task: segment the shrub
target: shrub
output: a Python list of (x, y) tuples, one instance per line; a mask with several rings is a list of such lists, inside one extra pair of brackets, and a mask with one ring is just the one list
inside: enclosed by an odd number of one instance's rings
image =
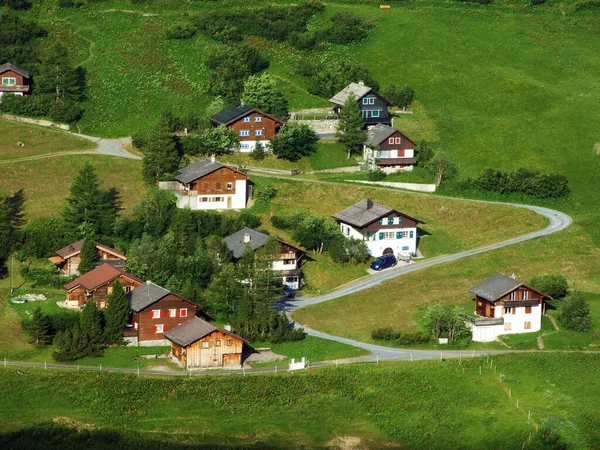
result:
[(316, 145), (318, 138), (314, 130), (308, 125), (304, 123), (287, 123), (282, 127), (280, 132), (275, 136), (271, 142), (271, 149), (274, 155), (279, 158), (288, 160), (293, 162), (297, 161), (303, 156), (308, 156), (316, 151)]
[(38, 258), (49, 257), (57, 250), (67, 245), (76, 239), (76, 234), (64, 220), (60, 218), (50, 217), (43, 217), (30, 220), (24, 228), (24, 247), (27, 255)]
[(403, 109), (409, 106), (413, 102), (414, 98), (414, 90), (408, 86), (402, 87), (398, 87), (394, 85), (390, 85), (388, 88), (383, 91), (385, 97), (394, 105)]
[(412, 333), (400, 333), (396, 340), (396, 344), (400, 346), (406, 345), (419, 344), (423, 344), (427, 343), (431, 340), (431, 336), (429, 333), (417, 332)]
[(34, 287), (45, 287), (59, 289), (63, 288), (64, 285), (75, 279), (75, 276), (69, 277), (60, 276), (54, 268), (32, 268), (29, 266), (20, 266), (19, 271), (20, 275)]
[(274, 227), (280, 229), (285, 229), (289, 228), (293, 225), (292, 224), (289, 217), (279, 216), (275, 215), (271, 217), (271, 222)]
[(531, 6), (535, 6), (543, 4), (547, 1), (545, 0), (531, 0), (530, 3)]
[(585, 298), (581, 292), (575, 291), (565, 298), (559, 318), (560, 321), (565, 328), (575, 331), (582, 332), (588, 331), (592, 325), (592, 321), (590, 315), (590, 310)]
[(31, 8), (32, 4), (30, 0), (3, 0), (4, 5), (5, 5), (9, 8), (15, 10), (27, 10)]
[(270, 183), (264, 183), (266, 184), (259, 185), (255, 191), (254, 198), (255, 196), (256, 201), (261, 202), (268, 202), (276, 196), (277, 192), (276, 188)]
[(554, 299), (562, 299), (566, 297), (568, 293), (568, 282), (564, 276), (555, 274), (549, 274), (551, 275), (537, 276), (533, 277), (529, 282), (531, 286), (540, 291), (551, 296)]
[(322, 40), (337, 44), (347, 44), (361, 41), (362, 40), (367, 37), (371, 25), (361, 18), (350, 12), (343, 13), (338, 13), (330, 18), (334, 25), (318, 34)]
[(600, 0), (583, 0), (581, 1), (576, 3), (571, 7), (572, 11), (576, 12), (582, 10), (589, 9), (593, 9), (599, 7), (600, 7)]
[(183, 24), (177, 24), (170, 27), (165, 30), (165, 34), (168, 39), (190, 39), (195, 35), (197, 30), (194, 26), (190, 24), (185, 23)]
[(368, 248), (365, 242), (362, 240), (351, 238), (349, 239), (340, 234), (334, 238), (330, 239), (328, 245), (329, 251), (332, 258), (335, 262), (342, 263), (362, 264), (368, 261), (370, 257)]
[(376, 329), (371, 332), (371, 335), (374, 340), (386, 340), (388, 341), (393, 340), (397, 340), (400, 336), (400, 332), (389, 327), (385, 327), (387, 328), (382, 328)]
[(367, 174), (367, 179), (370, 181), (380, 181), (384, 179), (385, 179), (386, 175), (380, 168), (374, 168), (376, 169), (369, 170)]
[(570, 189), (568, 185), (568, 179), (563, 175), (555, 173), (553, 174), (543, 174), (539, 172), (523, 168), (510, 172), (503, 172), (499, 170), (489, 168), (482, 171), (479, 176), (473, 179), (468, 179), (463, 186), (504, 194), (509, 193), (518, 193), (533, 196), (539, 198), (561, 198), (570, 195)]
[(415, 145), (417, 163), (422, 167), (426, 167), (431, 160), (433, 156), (433, 151), (425, 140), (421, 140), (421, 141)]

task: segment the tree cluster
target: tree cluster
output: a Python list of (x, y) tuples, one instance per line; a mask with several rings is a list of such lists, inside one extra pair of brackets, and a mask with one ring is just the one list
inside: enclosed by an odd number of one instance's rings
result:
[(244, 103), (252, 106), (266, 113), (281, 119), (286, 119), (288, 114), (288, 103), (282, 91), (278, 88), (276, 80), (270, 75), (265, 73), (250, 76), (246, 81), (244, 85), (244, 93), (242, 99)]
[(462, 317), (459, 309), (440, 302), (425, 309), (424, 320), (434, 339), (436, 341), (440, 338), (448, 338), (448, 343), (454, 343), (471, 335), (465, 324), (465, 320)]
[(555, 274), (548, 274), (550, 275), (536, 276), (529, 281), (530, 286), (550, 296), (555, 300), (562, 299), (567, 296), (569, 287), (567, 280), (563, 275)]
[(304, 156), (308, 156), (316, 151), (316, 146), (318, 141), (318, 137), (312, 127), (304, 123), (297, 123), (291, 122), (282, 126), (280, 131), (272, 140), (270, 144), (270, 148), (272, 152), (277, 158), (284, 159), (291, 161), (297, 161)]
[(317, 40), (320, 40), (336, 44), (348, 44), (361, 41), (367, 37), (369, 30), (374, 27), (368, 22), (356, 15), (350, 12), (344, 12), (342, 13), (337, 13), (331, 17), (332, 26), (322, 31), (317, 34)]
[(386, 88), (383, 92), (384, 97), (391, 101), (393, 105), (405, 109), (413, 103), (414, 99), (414, 90), (407, 86), (397, 86), (392, 84)]
[(471, 188), (503, 194), (517, 193), (544, 199), (553, 198), (563, 198), (570, 195), (570, 190), (567, 177), (561, 174), (555, 173), (547, 174), (525, 168), (521, 168), (514, 171), (505, 172), (495, 169), (489, 168), (484, 170), (475, 178), (471, 178), (462, 183), (464, 188)]
[(592, 325), (592, 320), (589, 306), (583, 294), (578, 291), (574, 291), (565, 298), (562, 305), (559, 317), (560, 323), (567, 329), (579, 332), (585, 332), (591, 329)]
[(47, 31), (37, 23), (33, 21), (25, 19), (13, 12), (9, 11), (4, 11), (0, 16), (0, 61), (7, 62), (7, 61), (23, 67), (32, 67), (38, 63), (37, 54), (37, 48), (42, 38), (47, 37)]
[(411, 345), (428, 343), (431, 339), (430, 333), (417, 332), (409, 333), (404, 333), (387, 327), (373, 330), (370, 334), (374, 340), (380, 340), (391, 341), (397, 346)]

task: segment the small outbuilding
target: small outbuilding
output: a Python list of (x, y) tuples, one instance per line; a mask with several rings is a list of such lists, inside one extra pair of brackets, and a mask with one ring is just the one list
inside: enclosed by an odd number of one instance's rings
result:
[(171, 342), (171, 358), (177, 363), (186, 369), (241, 366), (243, 346), (247, 341), (229, 331), (220, 328), (198, 317), (196, 317), (164, 333), (164, 337)]

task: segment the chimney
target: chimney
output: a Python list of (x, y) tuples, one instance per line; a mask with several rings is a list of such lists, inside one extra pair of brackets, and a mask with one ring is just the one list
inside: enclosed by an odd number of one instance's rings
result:
[(357, 83), (359, 84), (357, 85), (364, 86), (364, 80), (363, 82), (362, 80)]
[(215, 154), (212, 154), (211, 157), (211, 162), (214, 162), (212, 163), (216, 162)]
[(227, 331), (231, 332), (231, 325), (228, 323), (227, 322), (224, 326), (224, 329)]
[(245, 233), (244, 237), (244, 241), (243, 241), (245, 244), (250, 242), (251, 240), (250, 234), (249, 233)]
[(367, 199), (367, 210), (368, 210), (372, 209), (373, 205), (373, 203), (371, 199), (369, 199), (371, 198)]
[(511, 277), (512, 279), (516, 279), (515, 274), (516, 273), (512, 273)]

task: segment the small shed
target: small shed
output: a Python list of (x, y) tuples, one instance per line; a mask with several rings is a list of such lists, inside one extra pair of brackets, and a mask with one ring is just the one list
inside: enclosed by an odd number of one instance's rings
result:
[(243, 346), (247, 341), (240, 337), (226, 330), (220, 328), (198, 317), (194, 318), (164, 333), (164, 337), (170, 341), (172, 346), (171, 353), (171, 358), (181, 366), (188, 369), (197, 368), (205, 368), (241, 366)]

